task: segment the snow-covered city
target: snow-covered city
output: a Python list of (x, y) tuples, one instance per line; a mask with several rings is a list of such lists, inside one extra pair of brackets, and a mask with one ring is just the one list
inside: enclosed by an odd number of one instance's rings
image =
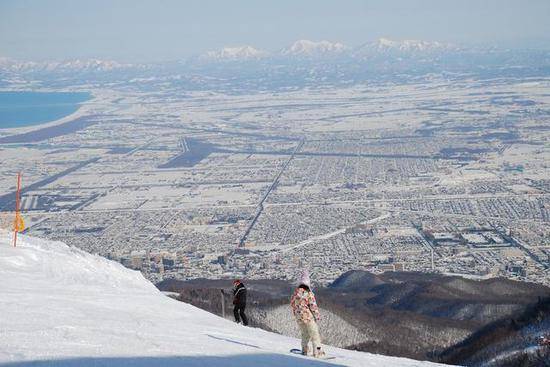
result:
[[(541, 310), (550, 305), (550, 43), (533, 38), (532, 44), (510, 46), (488, 36), (484, 43), (441, 34), (426, 38), (390, 36), (399, 32), (372, 32), (376, 36), (306, 37), (294, 19), (277, 42), (264, 35), (262, 42), (221, 30), (214, 42), (190, 43), (186, 53), (176, 54), (171, 45), (157, 44), (158, 57), (143, 57), (126, 30), (127, 51), (113, 45), (110, 56), (90, 57), (85, 51), (39, 48), (29, 51), (1, 36), (0, 64), (0, 274), (1, 278), (0, 361), (8, 366), (43, 365), (85, 366), (279, 366), (370, 365), (421, 366), (439, 363), (479, 366), (546, 365), (536, 363), (550, 354), (533, 341), (550, 335), (550, 316)], [(320, 335), (331, 342), (323, 361), (284, 354), (300, 344), (287, 302), (297, 279), (306, 274), (318, 292), (322, 316)], [(223, 294), (236, 278), (249, 286), (250, 328), (230, 324)], [(45, 5), (25, 7), (10, 0), (0, 7), (0, 21), (22, 45), (39, 44), (11, 19), (27, 19)], [(166, 12), (171, 8), (204, 17), (204, 8), (173, 3), (161, 12), (171, 28), (196, 32), (203, 24), (185, 25)], [(341, 6), (322, 4), (319, 9), (341, 12), (359, 27), (364, 25), (350, 9), (374, 16), (360, 4)], [(510, 0), (506, 11), (550, 12), (544, 3), (529, 6)], [(139, 18), (155, 6), (148, 0), (132, 11)], [(498, 325), (519, 325), (504, 337), (484, 334), (505, 328)], [(90, 19), (105, 19), (92, 5), (85, 5)], [(79, 20), (83, 16), (75, 3), (64, 10)], [(387, 325), (393, 322), (403, 328), (399, 340)], [(29, 324), (39, 336), (28, 341), (31, 331), (18, 329)], [(386, 19), (400, 17), (379, 4)], [(138, 313), (125, 315), (124, 309), (133, 303)], [(124, 331), (102, 340), (112, 327)], [(84, 31), (95, 28), (83, 17)], [(498, 345), (482, 344), (491, 338), (499, 339)], [(107, 41), (98, 37), (89, 48)], [(263, 12), (257, 4), (246, 11)], [(65, 324), (66, 312), (76, 319)], [(443, 15), (445, 6), (433, 5)], [(521, 332), (522, 349), (516, 349)], [(274, 17), (265, 24), (279, 24)], [(190, 354), (180, 347), (189, 344)]]
[[(135, 86), (122, 83), (109, 91), (85, 85), (79, 87), (93, 95), (75, 114), (74, 119), (27, 132), (3, 130), (1, 180), (5, 195), (0, 198), (5, 226), (10, 222), (16, 173), (24, 171), (22, 205), (30, 235), (59, 240), (118, 261), (145, 274), (150, 279), (237, 276), (252, 278), (291, 278), (299, 260), (314, 268), (319, 282), (328, 283), (349, 269), (363, 269), (375, 272), (398, 269), (432, 271), (482, 277), (498, 276), (549, 284), (549, 218), (547, 120), (549, 79), (462, 81), (433, 77), (419, 82), (334, 87), (329, 89), (228, 94), (209, 91), (178, 91), (174, 81), (153, 92), (147, 92), (155, 82), (144, 81)], [(75, 121), (82, 122), (75, 128), (66, 127)]]

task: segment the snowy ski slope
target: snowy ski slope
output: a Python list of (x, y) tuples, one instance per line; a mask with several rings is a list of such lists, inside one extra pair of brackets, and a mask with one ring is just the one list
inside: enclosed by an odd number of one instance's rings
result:
[(0, 366), (161, 366), (225, 367), (296, 366), (329, 366), (336, 365), (366, 367), (373, 366), (436, 366), (432, 363), (382, 356), (327, 347), (327, 353), (337, 358), (330, 361), (321, 361), (290, 354), (289, 350), (300, 346), (298, 340), (257, 329), (240, 326), (194, 307), (166, 297), (137, 272), (125, 268), (120, 264), (60, 243), (22, 236), (17, 248), (11, 247), (11, 233), (0, 230)]

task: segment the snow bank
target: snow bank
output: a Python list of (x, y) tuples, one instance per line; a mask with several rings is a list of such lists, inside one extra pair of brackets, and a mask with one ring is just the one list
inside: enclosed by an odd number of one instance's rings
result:
[(7, 366), (161, 366), (239, 366), (328, 366), (333, 365), (356, 366), (430, 366), (435, 364), (404, 359), (386, 357), (328, 347), (327, 353), (337, 358), (330, 361), (321, 361), (290, 354), (289, 350), (300, 346), (298, 340), (256, 329), (244, 327), (163, 295), (138, 272), (127, 269), (119, 264), (60, 243), (22, 236), (17, 248), (11, 246), (9, 232), (0, 232), (0, 345), (0, 364)]

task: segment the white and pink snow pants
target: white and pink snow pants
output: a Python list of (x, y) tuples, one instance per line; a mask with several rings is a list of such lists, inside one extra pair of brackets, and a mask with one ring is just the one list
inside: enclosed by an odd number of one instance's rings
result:
[(308, 345), (311, 340), (313, 348), (313, 353), (316, 354), (316, 352), (321, 350), (321, 340), (319, 331), (317, 323), (314, 321), (307, 322), (307, 323), (300, 320), (296, 320), (300, 329), (302, 338), (302, 352), (307, 355), (309, 350)]

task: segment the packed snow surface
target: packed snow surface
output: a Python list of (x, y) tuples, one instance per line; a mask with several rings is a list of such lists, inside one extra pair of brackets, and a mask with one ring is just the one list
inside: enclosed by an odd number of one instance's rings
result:
[(376, 355), (327, 347), (327, 353), (336, 359), (325, 361), (290, 354), (289, 350), (300, 346), (298, 340), (258, 329), (241, 326), (189, 305), (174, 300), (162, 294), (138, 272), (127, 269), (120, 264), (61, 243), (20, 236), (17, 248), (11, 247), (11, 233), (0, 230), (0, 346), (0, 366), (192, 366), (200, 367), (217, 366), (229, 367), (288, 366), (436, 366), (431, 363)]

